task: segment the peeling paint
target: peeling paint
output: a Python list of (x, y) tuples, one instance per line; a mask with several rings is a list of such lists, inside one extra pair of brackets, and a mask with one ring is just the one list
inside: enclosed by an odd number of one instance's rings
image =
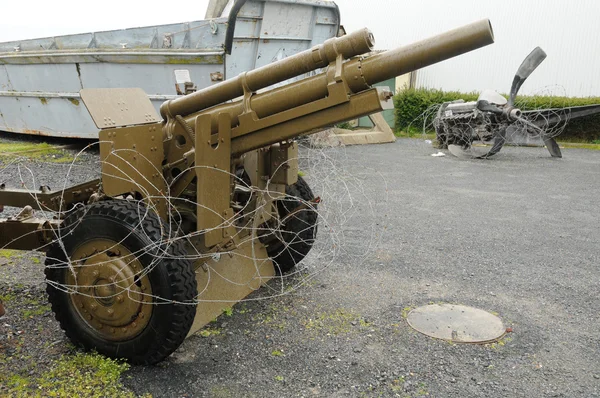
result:
[(80, 85), (83, 90), (84, 87), (82, 79), (81, 72), (80, 63), (75, 63), (77, 73)]
[[(197, 64), (223, 64), (223, 55), (217, 56), (205, 56), (184, 58), (178, 57), (169, 58), (165, 60), (165, 64), (182, 64), (186, 65)], [(138, 62), (141, 63), (148, 63), (146, 62)]]

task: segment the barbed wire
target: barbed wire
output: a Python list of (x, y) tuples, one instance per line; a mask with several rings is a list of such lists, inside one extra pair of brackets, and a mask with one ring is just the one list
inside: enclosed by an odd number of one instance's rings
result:
[[(0, 173), (15, 176), (11, 183), (23, 189), (38, 191), (40, 186), (55, 184), (59, 191), (68, 189), (75, 182), (80, 183), (92, 177), (97, 179), (102, 168), (103, 177), (125, 182), (134, 186), (145, 200), (139, 201), (131, 195), (117, 198), (138, 205), (136, 222), (127, 236), (109, 243), (82, 258), (70, 258), (74, 250), (65, 246), (66, 235), (63, 228), (54, 229), (52, 246), (59, 247), (60, 256), (46, 259), (47, 267), (57, 270), (63, 269), (71, 282), (46, 280), (49, 285), (62, 292), (92, 298), (96, 296), (98, 289), (105, 289), (104, 299), (115, 298), (125, 293), (131, 302), (156, 305), (178, 303), (151, 292), (141, 291), (140, 282), (168, 259), (191, 261), (202, 275), (195, 301), (178, 304), (194, 305), (206, 302), (231, 302), (231, 299), (206, 299), (202, 297), (214, 280), (224, 281), (232, 286), (245, 286), (257, 291), (270, 278), (260, 293), (244, 300), (264, 300), (292, 293), (308, 283), (319, 274), (346, 261), (359, 262), (366, 261), (376, 251), (382, 236), (381, 226), (364, 224), (360, 251), (348, 246), (346, 227), (354, 217), (376, 213), (374, 198), (380, 203), (386, 201), (387, 192), (370, 192), (363, 182), (368, 178), (379, 178), (385, 181), (381, 175), (353, 162), (343, 148), (329, 149), (317, 149), (304, 146), (300, 149), (301, 157), (288, 161), (298, 161), (302, 174), (311, 187), (315, 197), (305, 198), (287, 195), (273, 198), (273, 192), (253, 186), (237, 174), (218, 169), (235, 183), (236, 192), (241, 192), (245, 203), (231, 203), (235, 210), (233, 218), (222, 218), (219, 225), (200, 231), (185, 225), (186, 216), (200, 209), (219, 215), (218, 211), (198, 202), (194, 196), (170, 197), (168, 193), (159, 195), (160, 187), (145, 176), (128, 160), (131, 150), (113, 150), (111, 156), (128, 166), (114, 173), (96, 155), (91, 162), (80, 162), (81, 156), (97, 150), (100, 141), (88, 145), (76, 154), (71, 162), (61, 165), (30, 160), (26, 157), (0, 158)], [(232, 228), (236, 231), (232, 238), (237, 241), (237, 245), (251, 247), (250, 251), (238, 250), (234, 247), (212, 249), (206, 253), (195, 243), (209, 232)], [(48, 220), (75, 212), (81, 216), (66, 231), (73, 234), (89, 208), (81, 204), (69, 209), (61, 206), (58, 212), (49, 211), (33, 193), (31, 198), (41, 210), (35, 210), (35, 217)], [(276, 276), (263, 278), (261, 274), (265, 265), (284, 251), (289, 251), (293, 260), (307, 256), (304, 260), (290, 266), (290, 272), (279, 272)], [(216, 266), (221, 260), (236, 263), (236, 259), (253, 269), (251, 280), (240, 280), (226, 275)], [(122, 268), (115, 271), (115, 278), (109, 281), (101, 280), (91, 284), (80, 279), (81, 271), (116, 264)], [(148, 232), (145, 224), (152, 221), (161, 210), (156, 204), (162, 201), (170, 211), (160, 225), (160, 239)], [(281, 206), (288, 202), (292, 208), (287, 215), (281, 215), (268, 223), (257, 222), (260, 214), (278, 212), (270, 206)], [(126, 239), (135, 234), (142, 235), (148, 245), (122, 254)], [(32, 165), (41, 164), (65, 172), (58, 178), (58, 173), (39, 175)], [(174, 258), (173, 246), (183, 243), (188, 247), (187, 256)], [(15, 216), (20, 209), (6, 208), (3, 216)], [(315, 223), (302, 224), (306, 214), (312, 214)], [(153, 164), (150, 160), (137, 153), (138, 162)], [(269, 247), (268, 255), (256, 248), (262, 245)], [(159, 184), (168, 186), (174, 182), (163, 179)], [(49, 244), (33, 249), (45, 252)], [(150, 260), (138, 267), (141, 257)], [(194, 172), (203, 166), (195, 166), (189, 170)], [(295, 223), (297, 227), (290, 229), (288, 223)], [(311, 230), (318, 230), (316, 240)], [(306, 246), (312, 249), (306, 254)]]

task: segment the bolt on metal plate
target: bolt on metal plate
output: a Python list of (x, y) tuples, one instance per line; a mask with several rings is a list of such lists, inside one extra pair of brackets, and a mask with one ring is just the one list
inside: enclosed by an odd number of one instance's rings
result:
[(500, 318), (488, 312), (478, 309), (461, 305), (443, 304), (434, 304), (412, 310), (407, 317), (407, 322), (412, 328), (425, 335), (454, 343), (473, 344), (482, 344), (496, 342), (505, 335), (506, 329)]

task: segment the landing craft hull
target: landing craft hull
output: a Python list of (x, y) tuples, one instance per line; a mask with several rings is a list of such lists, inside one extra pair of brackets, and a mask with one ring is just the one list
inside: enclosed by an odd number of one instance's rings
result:
[[(79, 93), (83, 88), (117, 88), (140, 87), (147, 93), (157, 111), (162, 103), (185, 92), (185, 81), (189, 79), (198, 90), (313, 47), (338, 34), (339, 26), (339, 13), (335, 3), (312, 0), (283, 1), (279, 0), (248, 0), (236, 16), (165, 25), (0, 43), (0, 131), (47, 136), (98, 139), (98, 130), (82, 102)], [(234, 25), (233, 41), (228, 43), (227, 32)]]

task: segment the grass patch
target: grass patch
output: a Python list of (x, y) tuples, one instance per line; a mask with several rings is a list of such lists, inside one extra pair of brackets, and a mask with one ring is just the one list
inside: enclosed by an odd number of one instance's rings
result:
[(336, 128), (348, 130), (353, 130), (354, 128), (354, 126), (349, 122), (342, 122), (344, 123), (336, 124), (335, 126)]
[(203, 337), (207, 338), (213, 336), (219, 336), (222, 334), (222, 330), (217, 328), (206, 328), (197, 333), (202, 337)]
[(403, 130), (394, 132), (395, 136), (399, 138), (412, 138), (435, 141), (437, 139), (436, 134), (431, 132), (427, 133), (424, 133), (423, 130), (414, 128), (408, 128)]
[(0, 295), (0, 301), (7, 303), (15, 299), (16, 297), (16, 295), (14, 294), (10, 294), (10, 293), (8, 294)]
[(495, 350), (497, 350), (503, 347), (508, 343), (512, 341), (512, 338), (510, 337), (504, 337), (504, 338), (494, 343), (486, 345), (487, 346), (492, 349)]
[(252, 320), (258, 323), (275, 329), (284, 330), (288, 325), (286, 318), (286, 314), (291, 316), (295, 316), (295, 311), (291, 308), (285, 305), (271, 304), (269, 308), (259, 313), (252, 317)]
[(401, 314), (402, 318), (407, 319), (407, 318), (409, 314), (414, 308), (414, 307), (409, 306), (402, 308)]
[(23, 369), (21, 373), (0, 372), (0, 392), (5, 392), (8, 396), (21, 397), (39, 396), (62, 397), (136, 397), (133, 393), (124, 388), (120, 380), (122, 373), (129, 369), (129, 365), (121, 362), (106, 358), (96, 353), (78, 353), (74, 355), (64, 356), (51, 363), (47, 370), (43, 372), (38, 376), (29, 376), (29, 369)]
[(600, 141), (598, 142), (591, 143), (573, 142), (559, 142), (559, 147), (570, 148), (584, 149), (600, 151)]
[(22, 251), (9, 249), (1, 249), (0, 252), (0, 258), (10, 259), (19, 258), (22, 256)]
[(36, 308), (23, 310), (22, 314), (24, 318), (34, 318), (32, 317), (43, 315), (51, 311), (51, 309), (50, 305), (43, 305)]
[(63, 149), (47, 143), (35, 143), (31, 142), (13, 143), (0, 142), (0, 160), (7, 159), (12, 159), (22, 157), (32, 160), (35, 160), (54, 163), (70, 163), (74, 161), (74, 156), (66, 155)]
[(342, 309), (338, 309), (330, 313), (320, 313), (313, 319), (309, 319), (305, 324), (306, 329), (325, 332), (329, 335), (337, 335), (350, 333), (357, 327), (363, 328), (368, 327), (369, 324), (357, 314)]

